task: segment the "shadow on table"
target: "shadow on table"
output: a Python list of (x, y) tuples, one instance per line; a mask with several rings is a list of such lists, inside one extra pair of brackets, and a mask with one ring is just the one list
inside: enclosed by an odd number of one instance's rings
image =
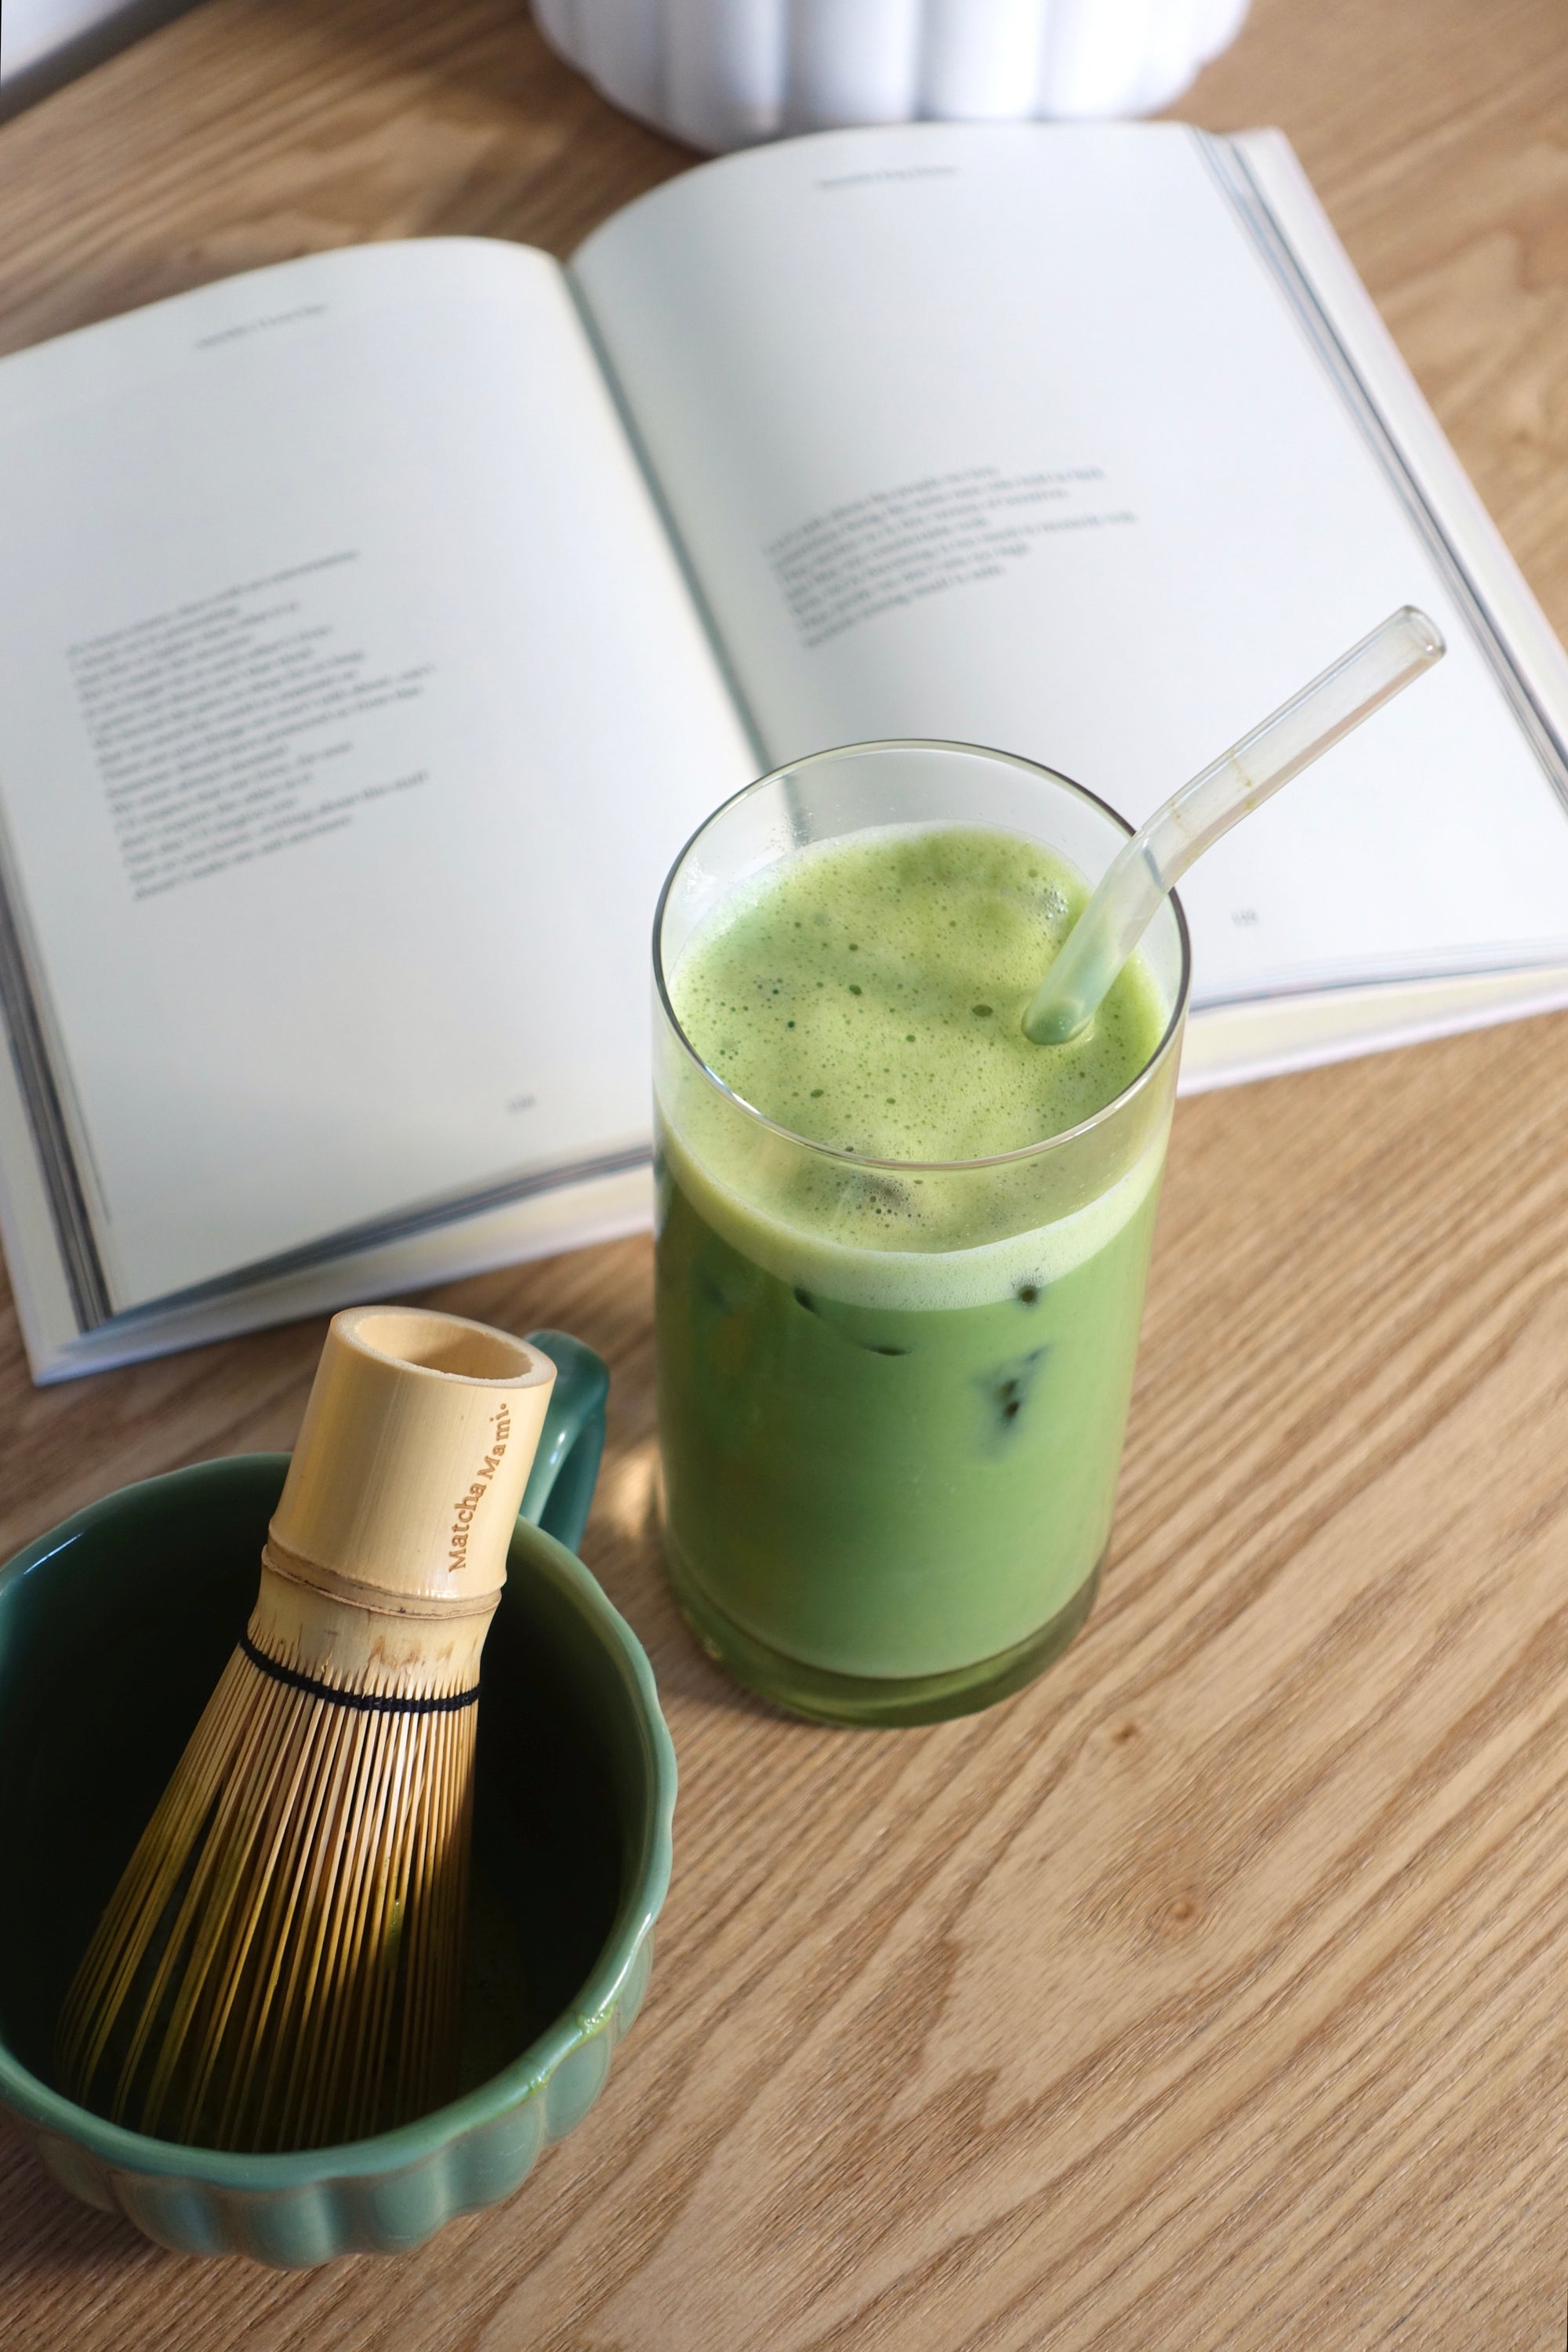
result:
[(154, 2264), (187, 2260), (150, 2244), (122, 2216), (94, 2210), (70, 2195), (46, 2173), (9, 2124), (0, 2119), (0, 2312), (12, 2307), (24, 2283), (37, 2284), (90, 2268), (109, 2286), (127, 2283)]

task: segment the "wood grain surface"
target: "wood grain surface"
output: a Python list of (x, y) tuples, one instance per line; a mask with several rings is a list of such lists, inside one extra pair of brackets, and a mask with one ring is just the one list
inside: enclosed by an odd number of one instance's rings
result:
[[(778, 1718), (727, 1685), (682, 1634), (657, 1569), (647, 1245), (636, 1242), (452, 1286), (440, 1301), (512, 1326), (566, 1325), (612, 1361), (612, 1444), (585, 1552), (652, 1654), (681, 1760), (677, 1866), (648, 2004), (595, 2111), (505, 2208), (455, 2225), (416, 2255), (293, 2276), (173, 2258), (66, 2198), (0, 2136), (0, 2340), (10, 2352), (239, 2347), (249, 2352), (1275, 2352), (1288, 2345), (1504, 2352), (1563, 2344), (1568, 2263), (1568, 1020), (1549, 1020), (1184, 1105), (1175, 1123), (1113, 1559), (1088, 1633), (1044, 1683), (986, 1717), (923, 1732), (837, 1735)], [(558, 249), (686, 159), (611, 112), (545, 51), (514, 0), (217, 0), (0, 131), (0, 340), (7, 348), (241, 267), (356, 238), (461, 229), (520, 236)], [(1247, 30), (1181, 110), (1214, 128), (1286, 127), (1422, 382), (1560, 629), (1568, 625), (1568, 35), (1560, 0), (1258, 0)], [(0, 1552), (106, 1488), (189, 1459), (292, 1439), (321, 1333), (310, 1324), (39, 1395), (30, 1390), (8, 1309), (0, 1322)]]

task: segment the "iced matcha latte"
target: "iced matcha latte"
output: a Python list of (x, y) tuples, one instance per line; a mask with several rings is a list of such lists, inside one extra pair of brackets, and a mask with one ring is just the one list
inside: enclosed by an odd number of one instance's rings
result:
[[(1185, 977), (1179, 919), (1125, 972), (1085, 1037), (1058, 1048), (1031, 1045), (1020, 1020), (1046, 964), (1123, 835), (1088, 797), (1038, 771), (952, 747), (896, 747), (831, 755), (792, 771), (788, 836), (749, 821), (740, 803), (721, 813), (688, 854), (700, 876), (682, 900), (679, 867), (663, 914), (658, 1312), (667, 1559), (684, 1609), (707, 1643), (751, 1684), (805, 1712), (866, 1721), (916, 1721), (978, 1705), (1016, 1686), (1056, 1654), (1086, 1614), (1108, 1540), (1175, 1062), (1176, 1012)], [(958, 822), (931, 814), (953, 765), (998, 772), (990, 821), (968, 774), (945, 798), (966, 814)], [(704, 839), (742, 809), (735, 868)]]

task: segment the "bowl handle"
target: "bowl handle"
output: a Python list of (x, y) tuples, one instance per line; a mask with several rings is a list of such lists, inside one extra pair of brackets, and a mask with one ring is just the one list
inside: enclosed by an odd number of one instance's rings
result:
[(575, 1552), (582, 1538), (604, 1449), (608, 1370), (601, 1359), (584, 1343), (562, 1332), (545, 1329), (531, 1333), (528, 1340), (555, 1362), (557, 1376), (519, 1515)]

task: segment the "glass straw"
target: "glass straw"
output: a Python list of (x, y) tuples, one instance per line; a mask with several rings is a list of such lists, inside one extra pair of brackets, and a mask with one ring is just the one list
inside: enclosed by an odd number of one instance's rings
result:
[(1408, 605), (1396, 612), (1305, 688), (1186, 783), (1153, 814), (1113, 860), (1052, 963), (1023, 1019), (1026, 1035), (1036, 1044), (1064, 1044), (1088, 1024), (1166, 895), (1197, 857), (1226, 833), (1444, 655), (1446, 643), (1433, 621)]

